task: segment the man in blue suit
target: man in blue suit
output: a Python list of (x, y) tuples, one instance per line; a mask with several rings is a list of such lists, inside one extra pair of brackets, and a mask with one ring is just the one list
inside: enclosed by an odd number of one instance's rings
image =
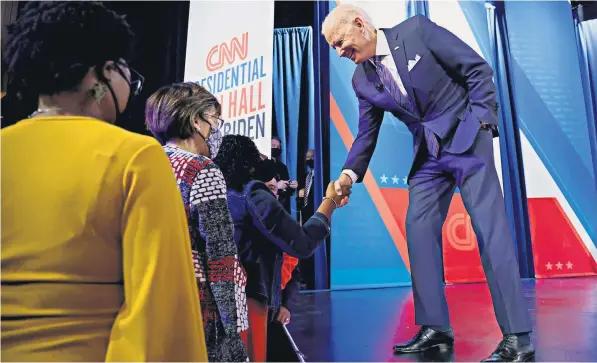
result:
[(505, 338), (485, 361), (529, 361), (534, 359), (534, 348), (529, 336), (532, 326), (521, 287), (519, 273), (500, 185), (494, 162), (493, 137), (497, 136), (498, 110), (491, 68), (477, 53), (452, 33), (422, 16), (415, 16), (389, 29), (375, 29), (367, 14), (358, 7), (343, 4), (333, 9), (322, 25), (323, 35), (340, 56), (351, 59), (357, 66), (351, 81), (360, 106), (358, 132), (336, 185), (337, 189), (362, 181), (375, 148), (384, 114), (390, 112), (406, 124), (413, 136), (414, 158), (408, 178), (409, 190), (409, 205), (406, 220), (406, 230), (415, 308), (415, 323), (422, 327), (412, 340), (393, 347), (399, 353), (421, 352), (431, 348), (452, 348), (454, 342), (443, 285), (443, 275), (441, 251), (442, 229), (455, 188), (459, 187), (464, 204), (471, 217), (493, 302), (496, 318)]

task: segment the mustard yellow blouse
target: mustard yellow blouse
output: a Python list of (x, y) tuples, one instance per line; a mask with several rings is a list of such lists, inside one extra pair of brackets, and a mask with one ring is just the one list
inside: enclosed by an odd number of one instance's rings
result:
[(185, 212), (170, 164), (160, 145), (153, 138), (131, 133), (103, 121), (82, 117), (63, 116), (28, 119), (0, 131), (1, 151), (1, 329), (1, 361), (207, 361), (197, 284), (195, 279)]

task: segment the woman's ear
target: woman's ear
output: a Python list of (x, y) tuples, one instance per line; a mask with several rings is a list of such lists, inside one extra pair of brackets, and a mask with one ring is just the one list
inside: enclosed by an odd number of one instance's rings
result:
[(201, 133), (201, 129), (202, 125), (201, 119), (197, 116), (191, 119), (191, 125), (194, 130), (199, 133)]

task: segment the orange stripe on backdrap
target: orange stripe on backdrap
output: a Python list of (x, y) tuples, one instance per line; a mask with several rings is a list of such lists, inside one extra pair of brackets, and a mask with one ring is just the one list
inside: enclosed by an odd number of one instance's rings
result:
[[(410, 273), (410, 266), (405, 236), (400, 229), (396, 221), (377, 184), (375, 179), (369, 169), (368, 169), (363, 180), (364, 184), (372, 199), (391, 237), (403, 260), (406, 267)], [(349, 151), (355, 139), (354, 138), (332, 94), (330, 92), (330, 116), (343, 142)]]

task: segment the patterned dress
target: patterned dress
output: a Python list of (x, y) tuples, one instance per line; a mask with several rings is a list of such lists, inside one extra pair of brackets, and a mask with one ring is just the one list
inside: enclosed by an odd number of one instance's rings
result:
[(248, 329), (248, 314), (245, 290), (246, 282), (246, 274), (239, 261), (233, 235), (234, 229), (226, 198), (226, 185), (221, 171), (210, 159), (185, 151), (174, 145), (167, 144), (164, 148), (173, 168), (186, 210), (196, 275), (198, 283), (208, 356), (209, 362), (231, 362), (248, 361), (247, 352), (239, 333)]

